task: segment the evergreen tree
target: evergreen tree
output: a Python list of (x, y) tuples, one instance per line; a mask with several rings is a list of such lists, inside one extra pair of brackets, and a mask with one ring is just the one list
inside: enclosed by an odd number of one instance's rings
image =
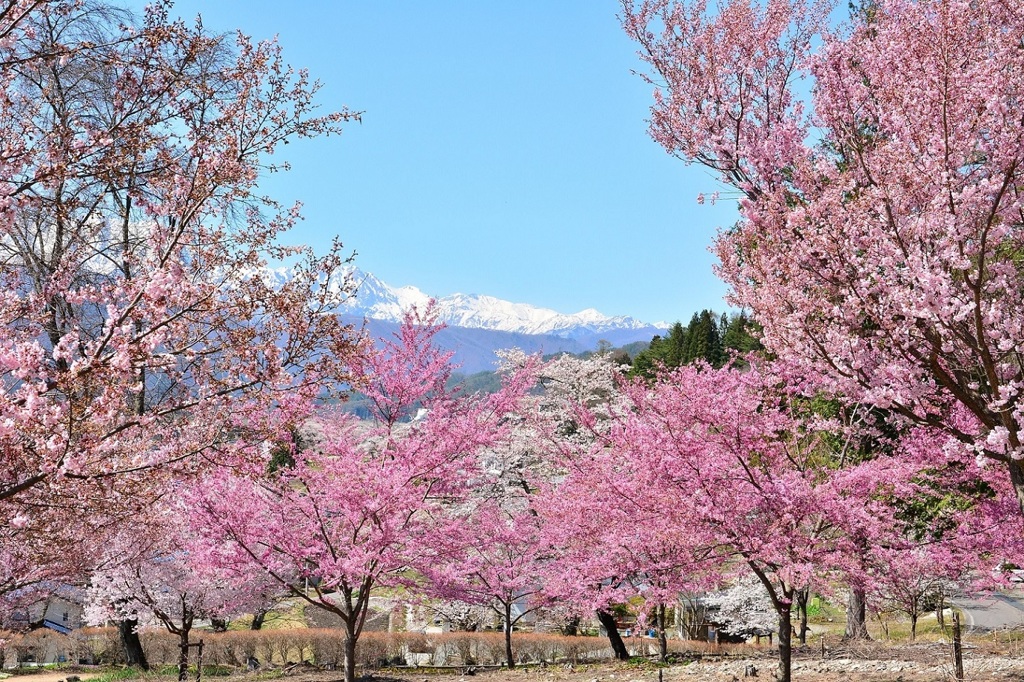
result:
[(757, 324), (745, 313), (715, 315), (713, 311), (706, 309), (693, 314), (688, 325), (684, 327), (679, 321), (673, 324), (665, 337), (655, 336), (647, 349), (636, 354), (630, 375), (652, 378), (661, 367), (672, 368), (690, 364), (698, 360), (703, 360), (713, 367), (720, 368), (733, 357), (762, 349), (757, 337)]
[(697, 360), (703, 360), (714, 367), (720, 367), (724, 362), (720, 332), (713, 312), (706, 309), (694, 315), (687, 330), (687, 347), (681, 364), (689, 364)]
[(722, 333), (722, 345), (725, 355), (741, 355), (751, 352), (764, 350), (759, 340), (760, 334), (760, 326), (745, 312), (740, 311), (727, 318), (723, 313), (720, 325)]

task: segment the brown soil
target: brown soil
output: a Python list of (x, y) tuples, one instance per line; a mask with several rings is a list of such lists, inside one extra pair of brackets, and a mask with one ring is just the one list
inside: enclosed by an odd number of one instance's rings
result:
[[(525, 667), (513, 670), (439, 670), (431, 669), (377, 671), (363, 675), (364, 682), (436, 682), (440, 674), (452, 682), (701, 682), (774, 681), (778, 665), (770, 651), (739, 656), (707, 656), (662, 667), (651, 663), (608, 663), (573, 666), (554, 665)], [(936, 682), (953, 679), (953, 667), (948, 646), (931, 643), (905, 646), (864, 646), (827, 652), (825, 658), (808, 652), (799, 653), (793, 660), (793, 679), (798, 682)], [(1024, 678), (1024, 657), (1017, 652), (971, 650), (964, 654), (965, 679), (999, 682), (1021, 682)], [(284, 673), (286, 682), (340, 682), (340, 672), (295, 670)], [(747, 672), (755, 672), (757, 676), (744, 678)]]
[[(710, 654), (664, 666), (649, 662), (618, 662), (572, 666), (566, 665), (528, 666), (513, 670), (495, 669), (422, 668), (363, 671), (362, 682), (739, 682), (773, 681), (778, 665), (772, 651), (766, 649), (723, 655)], [(874, 644), (831, 649), (822, 657), (820, 651), (805, 650), (796, 653), (793, 663), (793, 679), (797, 682), (935, 682), (953, 679), (953, 668), (948, 646), (939, 643), (895, 646)], [(999, 682), (1024, 682), (1024, 652), (1015, 647), (989, 647), (968, 645), (964, 657), (966, 679)], [(322, 670), (300, 665), (283, 670), (266, 670), (260, 674), (240, 672), (229, 677), (205, 677), (204, 682), (243, 680), (247, 682), (341, 682), (341, 672)], [(19, 674), (3, 682), (61, 682), (70, 674), (78, 675), (83, 682), (100, 674), (87, 672), (44, 672), (35, 674)], [(148, 675), (145, 682), (154, 682), (164, 679)], [(751, 670), (757, 673), (755, 677), (744, 677)]]

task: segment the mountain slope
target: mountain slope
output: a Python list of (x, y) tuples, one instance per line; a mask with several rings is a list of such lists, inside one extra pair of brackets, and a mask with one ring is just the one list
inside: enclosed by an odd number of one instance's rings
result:
[[(439, 320), (447, 326), (436, 338), (440, 346), (455, 353), (453, 360), (467, 374), (496, 369), (496, 350), (517, 347), (528, 353), (552, 354), (562, 352), (579, 353), (596, 349), (601, 340), (618, 347), (632, 342), (649, 342), (654, 335), (662, 334), (667, 325), (652, 325), (627, 316), (609, 317), (591, 308), (572, 314), (562, 314), (552, 310), (481, 295), (456, 294), (434, 300)], [(365, 327), (367, 333), (374, 338), (391, 335), (402, 321), (405, 312), (413, 305), (424, 310), (432, 298), (414, 286), (392, 287), (369, 273), (351, 268), (336, 280), (327, 282), (328, 287), (340, 290), (345, 275), (357, 286), (356, 294), (345, 301), (341, 310), (342, 319), (358, 328)], [(291, 276), (288, 268), (266, 270), (265, 276), (269, 285), (281, 284)]]
[[(522, 303), (515, 303), (484, 295), (456, 293), (450, 296), (435, 299), (435, 304), (440, 320), (449, 326), (533, 335), (545, 335), (578, 340), (587, 350), (603, 337), (614, 343), (650, 338), (665, 326), (648, 324), (627, 316), (609, 317), (591, 308), (572, 314), (564, 314)], [(356, 295), (345, 305), (345, 315), (400, 322), (404, 312), (411, 304), (424, 308), (431, 297), (415, 287), (394, 288), (368, 273), (353, 268), (350, 275), (358, 287)]]
[[(579, 353), (592, 349), (585, 346), (576, 340), (549, 335), (526, 334), (493, 330), (453, 326), (448, 326), (435, 337), (438, 346), (454, 353), (452, 361), (462, 373), (469, 374), (496, 369), (498, 359), (495, 351), (511, 348), (518, 348), (529, 354)], [(386, 320), (353, 317), (342, 315), (343, 320), (365, 330), (373, 338), (388, 338), (399, 330), (399, 323)]]

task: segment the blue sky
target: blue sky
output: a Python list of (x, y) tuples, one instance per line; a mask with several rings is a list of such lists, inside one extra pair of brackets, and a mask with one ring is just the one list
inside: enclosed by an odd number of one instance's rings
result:
[(265, 179), (263, 190), (285, 203), (302, 200), (305, 220), (291, 239), (326, 248), (335, 234), (357, 254), (357, 265), (395, 286), (413, 284), (429, 294), (476, 293), (572, 312), (591, 307), (612, 315), (627, 314), (648, 321), (687, 319), (699, 308), (723, 309), (724, 285), (714, 277), (708, 247), (716, 229), (736, 221), (734, 202), (698, 206), (696, 194), (720, 189), (715, 179), (701, 167), (689, 167), (666, 154), (645, 132), (651, 88), (630, 71), (643, 67), (618, 22), (615, 0), (419, 1), (349, 0), (178, 0), (173, 12), (189, 18), (201, 13), (205, 27), (214, 31), (241, 30), (257, 39), (278, 36), (287, 60), (324, 82), (320, 100), (325, 111), (344, 106), (364, 112), (362, 124), (349, 124), (342, 136), (288, 145), (280, 155), (294, 166), (291, 172)]

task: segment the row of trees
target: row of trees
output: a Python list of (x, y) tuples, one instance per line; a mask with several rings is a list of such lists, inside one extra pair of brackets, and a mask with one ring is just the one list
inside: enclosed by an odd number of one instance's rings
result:
[(638, 353), (632, 362), (632, 374), (653, 378), (662, 367), (677, 367), (700, 359), (717, 368), (748, 353), (762, 349), (757, 337), (756, 325), (744, 311), (728, 317), (724, 312), (720, 317), (708, 309), (694, 314), (685, 328), (680, 321), (670, 327), (666, 336), (655, 336), (648, 348)]
[[(501, 614), (510, 638), (518, 601), (594, 610), (607, 623), (609, 605), (638, 596), (655, 623), (676, 594), (702, 591), (744, 571), (764, 586), (778, 618), (781, 678), (788, 681), (792, 614), (813, 588), (848, 584), (858, 596), (883, 581), (903, 586), (924, 575), (975, 580), (1003, 561), (1021, 563), (1021, 274), (1019, 264), (1024, 126), (1016, 113), (1024, 81), (1024, 12), (1001, 0), (877, 0), (858, 9), (844, 28), (829, 29), (827, 3), (730, 0), (710, 12), (703, 0), (624, 2), (623, 20), (658, 80), (651, 132), (672, 153), (713, 168), (740, 193), (741, 221), (715, 242), (734, 302), (752, 311), (766, 354), (727, 364), (722, 323), (703, 315), (655, 346), (645, 375), (627, 380), (606, 357), (539, 362), (510, 352), (502, 390), (488, 397), (455, 395), (446, 388), (447, 358), (433, 349), (431, 319), (410, 317), (397, 338), (373, 349), (332, 315), (347, 290), (326, 286), (344, 258), (281, 245), (297, 213), (257, 194), (275, 148), (292, 138), (334, 133), (352, 112), (315, 116), (315, 83), (284, 65), (276, 45), (219, 37), (169, 18), (165, 5), (153, 5), (139, 24), (107, 7), (81, 2), (13, 0), (0, 7), (0, 210), (0, 313), (0, 593), (12, 604), (49, 579), (91, 580), (96, 617), (117, 617), (128, 642), (139, 618), (160, 621), (187, 642), (196, 618), (256, 610), (282, 592), (340, 617), (347, 633), (346, 680), (354, 679), (354, 652), (374, 590), (399, 590), (488, 605)], [(362, 423), (322, 408), (344, 386), (368, 396), (374, 419)], [(261, 276), (269, 260), (294, 259), (296, 276), (278, 288)], [(810, 103), (795, 95), (794, 78), (813, 77)]]
[[(664, 614), (680, 595), (710, 591), (747, 574), (764, 590), (773, 608), (784, 677), (788, 674), (793, 632), (805, 633), (807, 595), (851, 587), (921, 600), (939, 583), (984, 586), (1002, 561), (1019, 560), (1018, 513), (1012, 488), (994, 469), (978, 469), (968, 457), (935, 457), (936, 432), (910, 427), (886, 438), (834, 408), (835, 402), (809, 400), (790, 389), (769, 363), (751, 355), (744, 367), (713, 368), (702, 362), (662, 371), (653, 381), (628, 378), (610, 356), (562, 357), (543, 364), (514, 351), (507, 354), (503, 389), (485, 397), (449, 391), (447, 356), (430, 345), (437, 328), (411, 315), (398, 336), (361, 355), (358, 376), (374, 413), (371, 421), (314, 409), (299, 423), (279, 433), (279, 445), (174, 485), (174, 493), (152, 509), (159, 523), (121, 528), (122, 544), (111, 547), (118, 560), (92, 576), (97, 618), (147, 614), (181, 636), (184, 653), (196, 617), (223, 618), (264, 608), (268, 597), (286, 595), (339, 617), (345, 629), (345, 678), (355, 679), (355, 651), (373, 595), (409, 600), (424, 598), (490, 607), (504, 622), (507, 663), (514, 666), (512, 628), (529, 610), (559, 608), (567, 617), (595, 611), (604, 622), (614, 604), (640, 599), (644, 618), (665, 638)], [(123, 547), (153, 548), (129, 558)], [(803, 627), (791, 622), (803, 602)]]

